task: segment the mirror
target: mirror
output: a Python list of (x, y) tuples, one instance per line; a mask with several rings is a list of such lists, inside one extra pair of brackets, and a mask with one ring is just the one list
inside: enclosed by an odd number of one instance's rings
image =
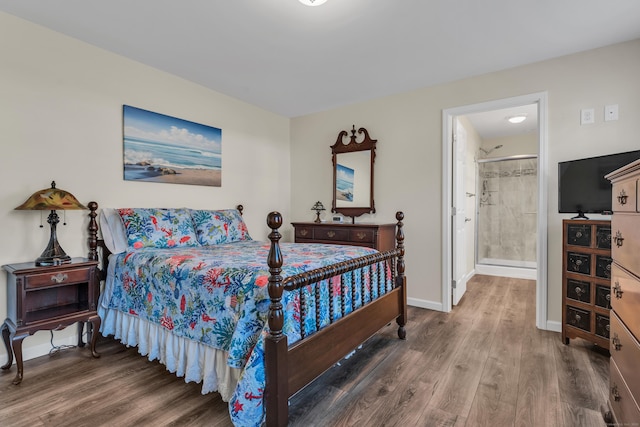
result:
[(350, 140), (345, 143), (345, 139), (348, 135), (347, 131), (340, 131), (335, 144), (331, 146), (332, 152), (333, 174), (333, 193), (332, 212), (338, 213), (351, 218), (355, 224), (355, 217), (367, 213), (375, 213), (374, 196), (373, 197), (375, 146), (377, 140), (372, 140), (365, 128), (359, 128), (357, 134), (364, 135), (362, 141), (357, 141), (355, 125), (351, 131)]

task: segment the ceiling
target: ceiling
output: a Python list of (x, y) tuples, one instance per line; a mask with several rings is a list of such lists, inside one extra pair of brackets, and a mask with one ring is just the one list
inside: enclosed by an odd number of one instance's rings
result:
[(0, 0), (0, 10), (183, 78), (232, 97), (287, 117), (295, 117), (384, 96), (439, 84), (634, 39), (640, 38), (640, 0), (539, 0), (523, 2), (508, 0), (328, 0), (323, 6), (307, 7), (295, 0), (18, 0)]

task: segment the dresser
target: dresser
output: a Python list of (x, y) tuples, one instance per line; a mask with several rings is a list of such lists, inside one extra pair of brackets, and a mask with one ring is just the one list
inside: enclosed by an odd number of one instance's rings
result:
[(612, 206), (614, 212), (612, 222), (612, 254), (613, 260), (611, 297), (611, 347), (609, 404), (615, 425), (638, 425), (640, 418), (640, 278), (640, 159), (605, 176), (612, 182)]
[(380, 251), (390, 250), (395, 248), (395, 238), (396, 224), (368, 224), (364, 223), (356, 224), (347, 224), (330, 222), (326, 223), (304, 222), (296, 222), (292, 224), (295, 230), (295, 243), (319, 243), (364, 246), (376, 249)]
[(612, 260), (611, 253), (611, 222), (606, 220), (563, 220), (563, 266), (562, 283), (563, 287), (562, 322), (562, 339), (565, 344), (569, 344), (570, 339), (581, 338), (589, 341), (605, 349), (609, 349), (610, 325), (610, 285)]

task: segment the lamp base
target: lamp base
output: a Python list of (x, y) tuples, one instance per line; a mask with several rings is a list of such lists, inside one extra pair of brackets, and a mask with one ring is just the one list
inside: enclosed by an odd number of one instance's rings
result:
[(65, 254), (64, 256), (46, 257), (41, 256), (35, 260), (35, 266), (52, 266), (70, 263), (71, 261), (71, 257)]
[(35, 266), (52, 266), (69, 263), (71, 262), (71, 257), (66, 254), (59, 244), (57, 238), (56, 227), (59, 221), (58, 215), (56, 214), (55, 210), (52, 210), (47, 221), (50, 224), (51, 228), (50, 240), (47, 246), (40, 256), (35, 261)]

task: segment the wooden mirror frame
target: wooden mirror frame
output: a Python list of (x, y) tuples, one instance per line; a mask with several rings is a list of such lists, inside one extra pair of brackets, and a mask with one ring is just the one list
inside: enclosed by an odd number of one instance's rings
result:
[[(351, 131), (350, 141), (346, 144), (342, 141), (348, 136), (348, 132), (344, 130), (340, 132), (334, 145), (331, 146), (332, 153), (333, 175), (333, 183), (332, 212), (341, 214), (352, 218), (352, 222), (355, 223), (355, 218), (366, 213), (375, 213), (374, 192), (374, 167), (376, 140), (371, 139), (367, 130), (362, 127), (358, 129), (357, 134), (364, 134), (364, 139), (360, 142), (356, 142), (356, 131), (354, 124)], [(336, 199), (337, 181), (337, 154), (359, 152), (361, 151), (370, 151), (370, 171), (369, 206), (345, 207), (338, 207)]]

